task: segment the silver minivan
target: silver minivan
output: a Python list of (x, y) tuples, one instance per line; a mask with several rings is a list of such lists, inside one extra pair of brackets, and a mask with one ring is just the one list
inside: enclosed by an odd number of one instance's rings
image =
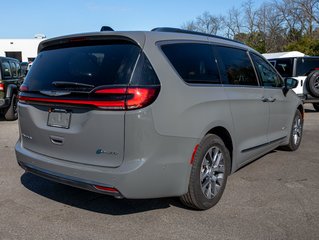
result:
[(301, 101), (291, 89), (297, 85), (297, 81), (291, 78), (283, 80), (274, 68), (257, 52), (241, 43), (215, 36), (171, 28), (158, 28), (148, 32), (119, 32), (113, 31), (74, 35), (55, 38), (41, 42), (38, 56), (20, 89), (19, 102), (19, 115), (20, 137), (15, 147), (18, 164), (27, 171), (58, 182), (120, 198), (153, 198), (179, 196), (185, 205), (197, 209), (208, 209), (218, 202), (225, 188), (228, 175), (251, 161), (280, 146), (292, 151), (299, 147), (302, 136), (304, 110)]

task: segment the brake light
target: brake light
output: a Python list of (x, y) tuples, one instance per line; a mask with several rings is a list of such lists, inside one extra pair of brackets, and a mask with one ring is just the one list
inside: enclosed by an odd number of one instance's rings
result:
[(4, 83), (0, 83), (0, 91), (4, 91)]
[[(120, 96), (125, 96), (124, 100), (118, 100), (114, 102), (119, 102), (122, 107), (123, 105), (123, 109), (129, 110), (132, 109), (136, 109), (145, 107), (152, 103), (156, 98), (159, 92), (159, 87), (147, 88), (135, 87), (132, 87), (128, 88), (110, 88), (100, 89), (94, 92), (94, 94), (102, 95), (103, 94), (107, 95)], [(100, 107), (102, 108), (110, 108), (109, 103), (106, 103), (105, 106)]]
[(39, 98), (35, 97), (19, 96), (19, 101), (24, 103), (29, 102), (55, 103), (65, 104), (80, 105), (84, 105), (91, 106), (103, 109), (112, 110), (130, 110), (142, 108), (147, 106), (154, 102), (159, 93), (160, 87), (150, 87), (146, 88), (140, 87), (131, 87), (127, 88), (123, 88), (104, 88), (94, 91), (92, 95), (92, 99), (88, 100), (69, 99), (51, 98)]
[(67, 41), (70, 42), (81, 42), (89, 40), (88, 38), (84, 37), (75, 37), (77, 38), (72, 38), (69, 40)]
[[(152, 103), (156, 98), (158, 94), (158, 90), (155, 88), (129, 88), (127, 92), (128, 96), (127, 100), (126, 101), (126, 109), (136, 109), (144, 107)], [(129, 97), (132, 96), (131, 98)]]

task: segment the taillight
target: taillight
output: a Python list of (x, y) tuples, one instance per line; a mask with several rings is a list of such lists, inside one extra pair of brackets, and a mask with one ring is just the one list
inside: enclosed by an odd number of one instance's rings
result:
[(0, 83), (0, 91), (4, 91), (4, 83)]
[(19, 101), (24, 103), (31, 102), (54, 103), (66, 104), (79, 105), (84, 105), (96, 107), (101, 109), (112, 110), (132, 110), (142, 108), (147, 106), (154, 102), (160, 90), (160, 87), (127, 87), (129, 88), (123, 87), (125, 88), (105, 88), (99, 89), (90, 94), (91, 98), (87, 100), (81, 99), (71, 99), (49, 98), (41, 98), (35, 97), (19, 96)]
[(19, 92), (24, 92), (28, 91), (28, 86), (24, 84), (21, 85), (19, 90), (21, 91)]
[[(153, 88), (129, 87), (131, 88), (110, 88), (100, 89), (94, 92), (94, 94), (105, 95), (114, 95), (125, 96), (124, 99), (120, 100), (112, 101), (113, 104), (118, 102), (118, 106), (122, 106), (122, 109), (126, 109), (126, 110), (142, 108), (147, 106), (153, 102), (156, 98), (159, 92), (159, 87)], [(114, 107), (109, 103), (111, 102), (106, 102), (105, 106), (100, 108), (105, 108), (109, 109), (110, 107)]]
[(159, 88), (128, 88), (127, 94), (126, 105), (126, 109), (135, 109), (142, 108), (149, 105), (150, 104), (155, 100), (159, 92)]

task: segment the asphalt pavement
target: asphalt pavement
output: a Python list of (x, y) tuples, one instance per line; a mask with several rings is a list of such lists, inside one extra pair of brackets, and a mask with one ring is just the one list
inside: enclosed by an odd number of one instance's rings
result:
[(319, 114), (312, 109), (311, 105), (307, 105), (306, 109), (303, 141), (297, 152), (288, 152), (276, 150), (251, 163), (230, 176), (222, 199), (215, 207), (206, 211), (195, 211), (183, 207), (176, 198), (171, 198), (144, 200), (115, 199), (111, 197), (74, 188), (49, 181), (23, 171), (16, 163), (14, 145), (18, 137), (18, 128), (17, 121), (11, 122), (0, 120), (0, 240), (55, 239), (79, 240), (94, 239), (196, 239), (300, 239), (315, 240), (319, 238)]

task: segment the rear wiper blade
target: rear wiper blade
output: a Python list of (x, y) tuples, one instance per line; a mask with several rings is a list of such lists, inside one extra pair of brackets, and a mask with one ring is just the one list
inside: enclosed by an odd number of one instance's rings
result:
[(82, 83), (76, 82), (59, 81), (56, 81), (52, 82), (52, 86), (53, 85), (57, 87), (80, 87), (95, 88), (95, 86), (94, 85)]

